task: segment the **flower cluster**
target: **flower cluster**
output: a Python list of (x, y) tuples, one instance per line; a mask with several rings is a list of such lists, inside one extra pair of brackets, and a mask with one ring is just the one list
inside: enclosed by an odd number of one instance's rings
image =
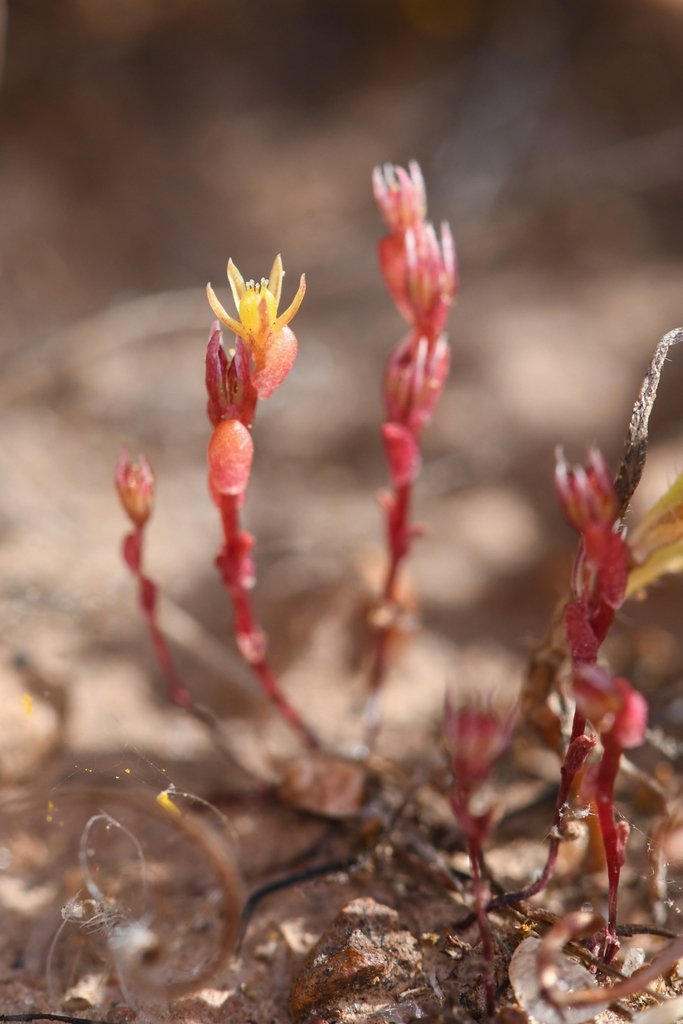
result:
[(458, 280), (454, 245), (448, 224), (442, 224), (440, 242), (432, 224), (426, 220), (426, 198), (423, 178), (417, 163), (411, 162), (408, 170), (390, 165), (374, 169), (373, 180), (375, 196), (390, 233), (379, 242), (379, 263), (387, 287), (398, 309), (410, 326), (410, 333), (392, 352), (387, 363), (383, 386), (387, 420), (382, 432), (395, 487), (416, 478), (420, 468), (419, 443), (422, 430), (429, 421), (443, 389), (449, 370), (450, 352), (443, 332), (448, 314), (456, 295)]
[[(385, 606), (393, 605), (399, 565), (408, 553), (413, 539), (421, 532), (410, 524), (411, 489), (421, 470), (421, 433), (431, 418), (444, 387), (449, 368), (450, 352), (444, 329), (449, 311), (456, 295), (458, 280), (454, 245), (448, 224), (442, 224), (439, 239), (432, 224), (426, 220), (426, 196), (423, 178), (418, 163), (412, 162), (407, 170), (390, 164), (375, 169), (373, 176), (374, 194), (390, 233), (378, 242), (379, 263), (388, 291), (411, 330), (389, 355), (383, 379), (383, 397), (386, 413), (382, 434), (394, 493), (384, 493), (380, 499), (385, 513), (389, 562), (382, 599)], [(370, 683), (371, 697), (365, 714), (371, 731), (377, 727), (375, 697), (384, 677), (387, 629), (377, 633)]]
[(384, 279), (397, 307), (417, 336), (436, 339), (443, 330), (458, 285), (454, 244), (448, 224), (442, 223), (439, 240), (432, 224), (426, 220), (427, 205), (424, 181), (418, 164), (412, 161), (407, 170), (388, 164), (373, 172), (373, 185), (375, 197), (390, 233), (379, 242), (379, 260)]

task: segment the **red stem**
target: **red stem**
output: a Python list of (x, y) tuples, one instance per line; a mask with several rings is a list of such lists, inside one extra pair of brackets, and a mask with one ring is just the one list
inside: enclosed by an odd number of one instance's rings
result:
[(603, 753), (596, 782), (596, 798), (599, 820), (605, 853), (608, 882), (608, 919), (606, 935), (605, 959), (610, 961), (620, 947), (616, 934), (618, 891), (621, 868), (623, 864), (623, 839), (619, 835), (615, 824), (614, 803), (614, 789), (621, 758), (621, 748), (611, 740), (610, 734), (605, 734), (603, 738)]
[(545, 889), (552, 877), (556, 864), (561, 837), (563, 810), (570, 796), (572, 786), (590, 751), (594, 745), (595, 740), (584, 736), (586, 719), (579, 711), (575, 709), (572, 731), (561, 768), (561, 777), (556, 800), (555, 812), (546, 863), (539, 877), (525, 889), (496, 897), (489, 902), (486, 910), (492, 910), (529, 899)]
[(493, 960), (493, 944), (487, 912), (487, 906), (486, 891), (483, 883), (481, 871), (481, 846), (478, 837), (470, 836), (468, 840), (468, 852), (471, 866), (476, 917), (482, 944), (482, 953), (485, 964), (485, 986), (488, 1016), (492, 1017), (495, 1011), (495, 982)]
[(412, 482), (398, 487), (392, 496), (386, 512), (387, 520), (387, 545), (389, 553), (389, 562), (382, 592), (382, 606), (386, 619), (376, 629), (373, 657), (369, 677), (369, 693), (366, 703), (364, 715), (367, 742), (369, 747), (373, 746), (379, 729), (380, 721), (378, 695), (386, 675), (388, 646), (391, 633), (394, 627), (394, 614), (396, 609), (395, 594), (401, 564), (409, 552), (411, 544), (411, 532), (409, 523), (412, 494)]
[(172, 703), (185, 710), (195, 710), (191, 695), (176, 669), (165, 637), (158, 623), (157, 609), (158, 589), (155, 583), (144, 574), (142, 566), (144, 527), (136, 527), (124, 540), (124, 558), (138, 582), (138, 600), (141, 611), (146, 621), (157, 660), (166, 680), (168, 694)]
[(224, 584), (230, 595), (234, 612), (234, 627), (237, 644), (243, 658), (257, 677), (262, 688), (285, 720), (299, 735), (308, 748), (317, 749), (320, 741), (283, 694), (266, 657), (267, 639), (255, 617), (248, 590), (248, 571), (246, 563), (249, 558), (250, 539), (241, 529), (238, 496), (224, 495), (220, 507), (224, 537), (224, 547), (218, 559), (218, 564)]

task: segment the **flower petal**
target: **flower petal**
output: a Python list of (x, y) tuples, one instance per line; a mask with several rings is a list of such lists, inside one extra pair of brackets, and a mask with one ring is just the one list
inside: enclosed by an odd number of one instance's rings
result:
[(222, 323), (245, 341), (249, 341), (249, 336), (240, 322), (232, 317), (227, 313), (217, 297), (210, 283), (208, 283), (206, 289), (207, 300), (214, 314), (218, 319)]
[(241, 274), (230, 257), (227, 267), (227, 274), (234, 300), (236, 308), (239, 309), (239, 303), (246, 290), (246, 284)]
[(277, 254), (273, 263), (268, 281), (268, 287), (275, 299), (277, 309), (281, 299), (282, 284), (284, 272), (281, 255)]
[(306, 285), (305, 274), (302, 273), (298, 290), (292, 302), (289, 306), (275, 321), (273, 325), (273, 331), (275, 333), (289, 323), (293, 318), (297, 312), (303, 300), (306, 289)]

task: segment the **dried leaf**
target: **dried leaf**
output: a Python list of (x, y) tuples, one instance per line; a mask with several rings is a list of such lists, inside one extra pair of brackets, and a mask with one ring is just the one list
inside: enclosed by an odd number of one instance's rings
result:
[(621, 464), (615, 479), (615, 487), (619, 501), (619, 519), (623, 517), (640, 480), (645, 463), (647, 451), (649, 418), (655, 401), (661, 373), (669, 348), (683, 340), (683, 328), (676, 328), (663, 336), (656, 348), (633, 409)]

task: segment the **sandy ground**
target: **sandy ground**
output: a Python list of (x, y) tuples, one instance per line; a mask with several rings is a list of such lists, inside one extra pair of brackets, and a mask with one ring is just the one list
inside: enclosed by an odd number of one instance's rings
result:
[[(557, 443), (576, 459), (595, 441), (616, 466), (633, 400), (657, 338), (683, 321), (680, 163), (683, 26), (672, 3), (539, 4), (265, 2), (243, 8), (216, 0), (123, 2), (76, 0), (55, 5), (8, 2), (0, 109), (0, 723), (0, 782), (6, 795), (0, 840), (0, 1011), (12, 1013), (50, 1010), (94, 1019), (265, 1022), (310, 1018), (351, 1021), (482, 1020), (483, 1008), (476, 930), (456, 932), (468, 897), (447, 891), (432, 855), (465, 872), (462, 842), (448, 813), (440, 721), (444, 694), (517, 694), (529, 645), (540, 638), (568, 579), (574, 540), (557, 507), (550, 480)], [(254, 475), (245, 516), (258, 539), (256, 600), (282, 686), (335, 754), (358, 755), (368, 646), (366, 615), (383, 550), (377, 492), (387, 480), (378, 434), (381, 365), (403, 329), (382, 289), (373, 251), (381, 231), (368, 184), (373, 164), (415, 157), (424, 165), (434, 220), (449, 218), (458, 244), (463, 284), (451, 324), (454, 368), (428, 435), (415, 515), (429, 527), (410, 561), (421, 626), (397, 654), (383, 696), (385, 722), (358, 815), (336, 822), (295, 807), (275, 791), (298, 744), (269, 708), (232, 648), (228, 606), (213, 567), (220, 531), (206, 488), (203, 353), (211, 318), (202, 291), (207, 278), (223, 290), (226, 257), (259, 278), (281, 249), (286, 266), (285, 301), (305, 270), (309, 291), (296, 323), (301, 351), (288, 385), (258, 410)], [(167, 595), (163, 613), (180, 667), (197, 700), (215, 713), (236, 763), (225, 763), (204, 728), (168, 705), (118, 550), (125, 526), (111, 483), (120, 445), (148, 454), (159, 478), (147, 563)], [(610, 653), (651, 698), (653, 724), (676, 740), (681, 732), (680, 582), (672, 581), (620, 615)], [(496, 789), (503, 824), (489, 856), (493, 872), (507, 887), (523, 884), (541, 865), (556, 767), (523, 730)], [(652, 426), (651, 455), (633, 515), (641, 514), (681, 468), (683, 361), (678, 353), (667, 366)], [(651, 920), (645, 849), (654, 810), (626, 786), (621, 807), (638, 827), (623, 900), (624, 919)], [(273, 892), (256, 903), (239, 948), (196, 992), (167, 996), (233, 945), (234, 906), (221, 894), (230, 878), (235, 901), (278, 879), (327, 864), (329, 871)], [(571, 855), (543, 905), (555, 912), (604, 901), (604, 875)], [(209, 799), (224, 819), (178, 796), (196, 812), (186, 829), (154, 800), (167, 787)], [(506, 964), (520, 934), (507, 918), (500, 922), (500, 1004), (513, 1004)], [(676, 761), (647, 748), (640, 761), (675, 787)], [(111, 935), (133, 921), (139, 929), (118, 948)], [(670, 924), (675, 927), (677, 883), (672, 867)]]

